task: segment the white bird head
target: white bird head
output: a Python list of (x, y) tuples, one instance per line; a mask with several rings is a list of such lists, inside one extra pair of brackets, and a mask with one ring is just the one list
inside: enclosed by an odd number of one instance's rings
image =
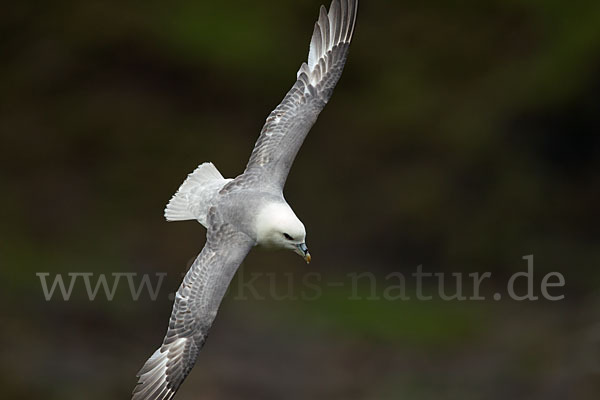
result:
[(269, 203), (261, 209), (257, 216), (256, 222), (257, 244), (267, 247), (287, 249), (293, 251), (303, 257), (308, 264), (312, 260), (305, 242), (306, 234), (305, 227), (286, 202)]

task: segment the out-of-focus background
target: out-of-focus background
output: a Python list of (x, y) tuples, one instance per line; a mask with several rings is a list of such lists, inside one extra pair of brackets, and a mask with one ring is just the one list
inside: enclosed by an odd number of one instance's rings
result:
[[(197, 364), (177, 395), (177, 399), (598, 399), (600, 394), (600, 1), (523, 0), (401, 1), (363, 0), (346, 70), (331, 100), (305, 142), (289, 177), (285, 195), (307, 227), (313, 262), (307, 267), (296, 254), (253, 250), (241, 268)], [(127, 399), (135, 383), (135, 373), (162, 340), (172, 303), (169, 296), (204, 243), (204, 228), (192, 222), (166, 224), (161, 210), (188, 173), (203, 161), (212, 161), (227, 178), (241, 173), (265, 118), (292, 85), (308, 45), (320, 1), (60, 1), (8, 2), (0, 14), (0, 48), (1, 215), (0, 266), (2, 315), (0, 373), (3, 399)], [(76, 279), (68, 302), (56, 291), (47, 302), (40, 282), (62, 276), (67, 289), (74, 272), (87, 273), (93, 288), (104, 273), (110, 286), (118, 273), (128, 273), (135, 285), (146, 274), (152, 285), (164, 277), (154, 302), (146, 288), (135, 301), (123, 275), (111, 302), (101, 288), (94, 301), (88, 297), (82, 274)], [(481, 286), (482, 301), (443, 301), (434, 278), (427, 279), (424, 290), (433, 300), (417, 301), (412, 275), (420, 264), (427, 273), (446, 273), (448, 294), (457, 290), (452, 273), (463, 273), (465, 295), (472, 295), (469, 273), (492, 273)], [(533, 287), (538, 301), (515, 301), (505, 294), (512, 274), (528, 270), (524, 256), (534, 255)], [(565, 287), (550, 290), (563, 301), (541, 299), (540, 285), (545, 274), (555, 271), (564, 275)], [(405, 275), (408, 300), (394, 299), (398, 273)], [(517, 291), (522, 294), (527, 286), (520, 277)]]

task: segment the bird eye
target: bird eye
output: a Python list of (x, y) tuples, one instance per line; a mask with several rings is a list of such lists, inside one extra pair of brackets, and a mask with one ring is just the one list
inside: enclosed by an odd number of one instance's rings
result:
[(289, 234), (285, 233), (283, 233), (283, 236), (288, 240), (293, 240), (293, 239)]

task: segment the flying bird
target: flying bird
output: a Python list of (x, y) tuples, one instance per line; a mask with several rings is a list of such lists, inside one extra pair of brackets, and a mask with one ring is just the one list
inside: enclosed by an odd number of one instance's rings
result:
[(195, 364), (199, 352), (204, 344), (223, 297), (238, 267), (252, 248), (257, 245), (291, 250), (310, 262), (311, 256), (306, 245), (306, 229), (283, 196), (283, 189), (291, 166), (306, 136), (329, 99), (342, 73), (355, 25), (358, 0), (333, 0), (328, 12), (322, 5), (312, 35), (307, 62), (303, 62), (297, 73), (297, 80), (281, 102), (268, 116), (243, 173), (233, 179), (225, 179), (212, 163), (203, 163), (189, 175), (166, 206), (165, 216), (168, 221), (196, 220), (207, 228), (207, 239), (204, 247), (185, 276), (176, 294), (167, 332), (162, 344), (146, 362), (138, 374), (138, 382), (133, 392), (133, 400), (160, 400), (172, 398)]

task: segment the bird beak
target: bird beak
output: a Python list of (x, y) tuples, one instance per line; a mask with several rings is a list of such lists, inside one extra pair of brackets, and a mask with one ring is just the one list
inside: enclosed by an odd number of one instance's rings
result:
[(296, 253), (303, 257), (307, 264), (310, 263), (311, 259), (311, 256), (305, 243), (301, 243), (296, 246), (297, 248)]

